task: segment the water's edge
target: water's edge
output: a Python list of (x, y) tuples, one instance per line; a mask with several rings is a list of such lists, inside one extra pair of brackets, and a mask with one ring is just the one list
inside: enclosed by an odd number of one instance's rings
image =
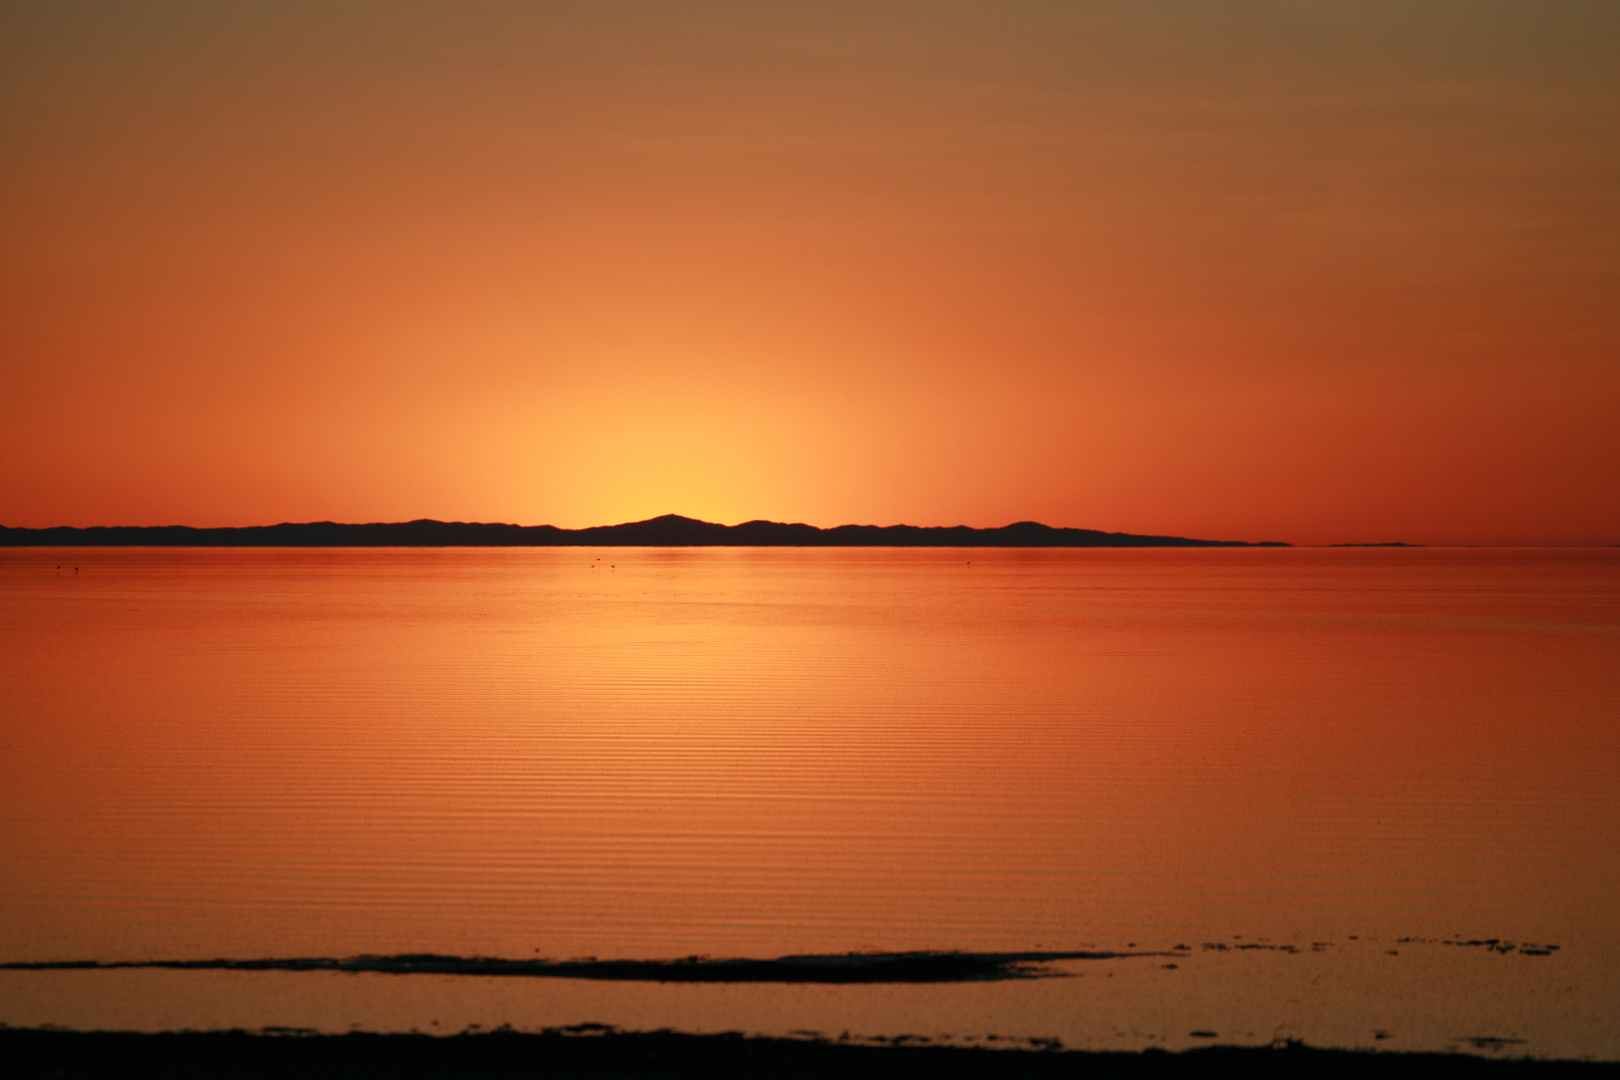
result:
[(1447, 1054), (1320, 1049), (1289, 1041), (1265, 1047), (1210, 1046), (1179, 1052), (1074, 1051), (1051, 1044), (1005, 1049), (920, 1045), (903, 1035), (879, 1044), (812, 1038), (763, 1038), (737, 1034), (697, 1035), (670, 1031), (626, 1032), (596, 1024), (528, 1033), (501, 1031), (440, 1036), (360, 1033), (323, 1035), (292, 1031), (233, 1031), (148, 1034), (0, 1028), (0, 1052), (12, 1077), (182, 1077), (197, 1076), (310, 1077), (682, 1076), (995, 1077), (1185, 1077), (1218, 1075), (1344, 1077), (1377, 1073), (1384, 1077), (1613, 1077), (1620, 1071), (1614, 1063)]

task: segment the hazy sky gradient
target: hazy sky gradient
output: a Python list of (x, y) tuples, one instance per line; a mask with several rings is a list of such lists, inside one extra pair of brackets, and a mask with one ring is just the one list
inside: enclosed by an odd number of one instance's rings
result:
[(676, 512), (717, 520), (999, 525), (1019, 518), (1110, 530), (1295, 541), (1620, 543), (1620, 3), (1588, 2), (1022, 2), (142, 3), (5, 3), (0, 26), (0, 524), (243, 524), (296, 520), (468, 519), (581, 526)]

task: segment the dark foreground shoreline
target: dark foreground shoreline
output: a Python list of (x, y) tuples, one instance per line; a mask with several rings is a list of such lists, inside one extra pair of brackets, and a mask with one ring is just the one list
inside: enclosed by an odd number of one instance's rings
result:
[(844, 525), (825, 530), (808, 524), (753, 521), (727, 526), (670, 514), (644, 521), (577, 529), (497, 523), (444, 522), (425, 519), (408, 522), (356, 524), (320, 522), (234, 528), (196, 528), (188, 526), (117, 526), (25, 528), (0, 527), (0, 546), (218, 546), (245, 547), (626, 546), (965, 547), (1287, 547), (1285, 543), (1205, 540), (1052, 527), (1028, 520), (997, 528)]
[(1313, 1049), (1293, 1042), (1265, 1048), (1213, 1046), (1178, 1052), (1089, 1052), (1058, 1049), (998, 1049), (908, 1044), (902, 1039), (883, 1046), (832, 1041), (657, 1032), (631, 1033), (590, 1025), (534, 1033), (500, 1031), (437, 1037), (415, 1034), (322, 1035), (281, 1032), (190, 1032), (153, 1034), (0, 1028), (0, 1058), (6, 1076), (22, 1080), (47, 1077), (80, 1080), (107, 1078), (309, 1078), (395, 1078), (399, 1080), (541, 1078), (721, 1077), (818, 1078), (1188, 1078), (1192, 1077), (1325, 1078), (1377, 1076), (1382, 1080), (1409, 1078), (1620, 1077), (1620, 1063), (1487, 1058), (1473, 1055)]

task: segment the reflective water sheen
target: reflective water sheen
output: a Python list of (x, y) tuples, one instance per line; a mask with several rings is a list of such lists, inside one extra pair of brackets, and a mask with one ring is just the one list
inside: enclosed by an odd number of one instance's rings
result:
[[(1490, 956), (1497, 963), (1574, 965), (1582, 1006), (1616, 1012), (1620, 937), (1620, 551), (1490, 550), (11, 549), (0, 557), (0, 961), (392, 954), (661, 958), (862, 951), (1067, 949), (1267, 939), (1393, 955), (1398, 938), (1489, 938), (1562, 946), (1552, 957)], [(84, 1002), (120, 978), (145, 988), (112, 995), (148, 999), (168, 975), (61, 974), (8, 973), (0, 983), (0, 1022), (44, 1022), (41, 1001)], [(1570, 1013), (1564, 1045), (1620, 1057), (1615, 1033)], [(1175, 1013), (1174, 994), (1148, 989), (1141, 1010)], [(814, 991), (832, 1004), (886, 991)], [(503, 987), (533, 1003), (558, 990)], [(1405, 994), (1425, 999), (1415, 967)]]

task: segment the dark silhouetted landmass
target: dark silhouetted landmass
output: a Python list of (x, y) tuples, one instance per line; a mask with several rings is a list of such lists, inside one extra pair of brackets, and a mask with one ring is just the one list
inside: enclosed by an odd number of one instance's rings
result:
[(443, 522), (425, 519), (401, 523), (344, 524), (331, 522), (295, 523), (235, 528), (197, 528), (186, 526), (108, 526), (29, 529), (0, 527), (0, 546), (283, 546), (287, 547), (394, 546), (650, 546), (959, 547), (1289, 547), (1276, 540), (1258, 543), (1141, 535), (1055, 527), (1027, 521), (996, 528), (845, 525), (824, 530), (807, 524), (752, 521), (730, 527), (671, 514), (644, 521), (579, 529), (492, 523)]
[(195, 1080), (221, 1078), (325, 1080), (427, 1080), (431, 1078), (697, 1078), (899, 1078), (1163, 1078), (1228, 1077), (1329, 1080), (1375, 1076), (1387, 1079), (1615, 1077), (1614, 1063), (1487, 1058), (1475, 1055), (1315, 1049), (1292, 1041), (1265, 1047), (1215, 1045), (1176, 1052), (1066, 1051), (1057, 1040), (1005, 1040), (1006, 1049), (930, 1044), (926, 1038), (900, 1034), (884, 1042), (688, 1034), (670, 1031), (626, 1032), (595, 1023), (531, 1033), (502, 1030), (437, 1037), (420, 1034), (316, 1034), (298, 1031), (138, 1033), (0, 1029), (0, 1055), (6, 1076), (22, 1080), (41, 1078)]
[(1068, 960), (1093, 960), (1178, 955), (1173, 953), (1093, 951), (1073, 952), (964, 953), (963, 952), (864, 953), (790, 956), (772, 959), (694, 957), (680, 960), (564, 960), (484, 958), (418, 954), (341, 958), (231, 959), (114, 962), (84, 961), (19, 962), (0, 964), (0, 970), (81, 970), (146, 969), (372, 973), (570, 978), (616, 981), (735, 983), (932, 983), (1036, 978), (1049, 974), (1040, 964)]

